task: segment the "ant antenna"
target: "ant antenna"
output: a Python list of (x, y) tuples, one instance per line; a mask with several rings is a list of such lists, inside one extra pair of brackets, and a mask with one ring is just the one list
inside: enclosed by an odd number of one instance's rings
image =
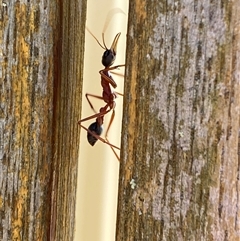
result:
[(105, 44), (104, 42), (104, 46), (102, 45), (94, 35), (89, 29), (86, 25), (86, 27), (87, 31), (91, 34), (94, 39), (96, 40), (100, 47), (106, 50), (107, 49)]
[(102, 45), (92, 32), (91, 32), (87, 26), (86, 27), (87, 30), (93, 37), (97, 42), (101, 48), (104, 48), (102, 49), (106, 50), (108, 49), (105, 43), (104, 36), (104, 34), (109, 24), (112, 17), (117, 13), (121, 13), (125, 15), (124, 11), (122, 9), (118, 8), (113, 8), (113, 9), (109, 11), (105, 21), (105, 24), (103, 28), (102, 35), (103, 45)]
[(106, 46), (104, 38), (104, 33), (102, 33), (102, 38), (104, 46), (107, 51), (108, 48)]

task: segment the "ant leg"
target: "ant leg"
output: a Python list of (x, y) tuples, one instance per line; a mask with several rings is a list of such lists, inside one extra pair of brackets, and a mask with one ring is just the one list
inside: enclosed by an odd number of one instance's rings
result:
[(117, 95), (124, 96), (123, 94), (119, 92), (115, 92)]
[[(108, 143), (110, 143), (107, 137), (108, 133), (114, 119), (115, 115), (115, 111), (113, 108), (113, 113), (112, 113), (110, 121), (108, 125), (108, 127), (106, 131), (105, 138), (106, 139)], [(120, 160), (120, 159), (118, 155), (114, 149), (114, 148), (111, 147), (113, 146), (110, 146), (113, 152), (118, 160), (119, 162)], [(119, 149), (120, 151), (120, 148), (116, 148)]]
[[(99, 113), (94, 109), (93, 105), (90, 100), (89, 97), (92, 97), (103, 100), (103, 97), (101, 96), (99, 96), (91, 94), (86, 93), (85, 95), (88, 102), (92, 110), (96, 113)], [(123, 94), (119, 92), (114, 91), (114, 93), (116, 93), (118, 95), (123, 96)]]
[[(111, 146), (110, 146), (112, 150), (119, 162), (120, 162), (120, 158), (113, 147)], [(105, 139), (109, 142), (107, 138)], [(120, 148), (119, 149), (120, 151)]]
[[(78, 122), (79, 125), (89, 133), (97, 139), (110, 146), (113, 152), (118, 160), (119, 162), (120, 160), (120, 159), (118, 155), (115, 150), (116, 149), (120, 150), (120, 148), (110, 143), (108, 139), (107, 138), (107, 134), (112, 123), (115, 115), (115, 112), (113, 108), (113, 113), (111, 117), (111, 119), (106, 132), (105, 139), (101, 138), (101, 137), (85, 127), (80, 123), (89, 120), (93, 118), (97, 118), (102, 116), (108, 113), (111, 109), (108, 110), (104, 112), (101, 112), (97, 114), (93, 115), (79, 121)], [(93, 106), (88, 98), (88, 96), (94, 97), (100, 99), (104, 99), (100, 96), (98, 96), (90, 94), (86, 94), (86, 97), (92, 109), (96, 112)], [(123, 96), (123, 94), (115, 92), (118, 94)], [(115, 109), (115, 106), (114, 107)]]
[(106, 69), (104, 70), (109, 71), (122, 67), (125, 67), (125, 64), (120, 64), (122, 65), (118, 65), (106, 68)]
[(96, 134), (85, 127), (81, 124), (80, 125), (80, 126), (93, 136), (97, 139), (108, 145), (112, 148), (116, 148), (116, 149), (120, 150), (120, 148), (114, 145), (109, 142), (107, 141), (109, 140), (106, 140)]
[[(100, 117), (105, 115), (112, 110), (112, 108), (111, 108), (108, 110), (106, 110), (108, 107), (108, 105), (106, 105), (105, 108), (105, 110), (103, 111), (94, 115), (88, 117), (78, 121), (78, 124), (89, 133), (97, 139), (108, 145), (112, 148), (114, 148), (120, 150), (120, 148), (110, 143), (109, 141), (102, 138), (98, 135), (93, 132), (82, 125), (81, 122), (83, 122), (91, 119)], [(116, 106), (112, 107), (114, 108)]]
[(106, 140), (107, 139), (108, 133), (111, 126), (114, 118), (115, 116), (115, 111), (113, 108), (113, 110), (110, 121), (107, 128), (105, 135)]
[(96, 113), (98, 112), (94, 109), (94, 108), (90, 100), (89, 101), (89, 97), (92, 97), (103, 100), (103, 97), (101, 96), (90, 94), (86, 93), (85, 95), (88, 102), (92, 110)]
[(124, 67), (126, 65), (116, 65), (118, 66), (109, 67), (99, 71), (99, 73), (101, 76), (103, 78), (108, 82), (115, 88), (117, 87), (117, 85), (113, 79), (106, 75), (103, 71), (108, 71), (116, 69), (120, 67)]
[[(94, 108), (89, 98), (90, 97), (96, 98), (99, 99), (104, 100), (102, 96), (100, 96), (92, 94), (86, 93), (85, 96), (92, 110), (96, 113), (98, 112), (94, 109)], [(113, 91), (118, 95), (123, 96), (123, 94), (119, 92)], [(105, 75), (104, 77), (106, 77)]]
[(120, 77), (124, 77), (124, 74), (113, 71), (110, 71), (110, 73)]
[[(78, 121), (78, 124), (80, 124), (80, 123), (91, 119), (100, 117), (105, 115), (113, 109), (111, 108), (108, 110), (106, 110), (102, 112), (100, 112), (91, 116), (85, 118)], [(108, 106), (107, 104), (106, 107)]]

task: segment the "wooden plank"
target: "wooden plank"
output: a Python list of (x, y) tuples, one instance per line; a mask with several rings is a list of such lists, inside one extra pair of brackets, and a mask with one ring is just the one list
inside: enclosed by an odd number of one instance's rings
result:
[(230, 2), (216, 1), (143, 1), (135, 0), (129, 2), (129, 14), (125, 86), (124, 99), (122, 142), (116, 240), (238, 240), (240, 228), (239, 219), (239, 157), (240, 89), (239, 74), (240, 68), (239, 47), (239, 14), (240, 2), (236, 0)]
[(81, 86), (83, 65), (84, 33), (86, 13), (86, 1), (64, 1), (60, 2), (54, 1), (5, 1), (1, 1), (0, 54), (0, 90), (1, 94), (0, 123), (0, 184), (1, 188), (0, 197), (0, 221), (0, 240), (72, 240), (74, 231), (75, 200), (79, 135), (79, 129), (76, 122), (80, 117)]

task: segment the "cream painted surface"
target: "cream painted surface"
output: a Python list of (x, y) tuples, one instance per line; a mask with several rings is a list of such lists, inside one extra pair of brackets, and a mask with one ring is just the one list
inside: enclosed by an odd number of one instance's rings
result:
[[(119, 165), (118, 161), (109, 146), (99, 141), (93, 147), (87, 142), (86, 131), (82, 129), (81, 134), (79, 163), (78, 176), (77, 202), (76, 213), (76, 224), (75, 241), (111, 241), (115, 240), (116, 215), (117, 203), (118, 179)], [(87, 22), (87, 26), (102, 44), (102, 33), (108, 13), (115, 8), (121, 9), (126, 14), (118, 13), (113, 15), (105, 32), (105, 43), (109, 49), (115, 36), (119, 31), (121, 34), (118, 44), (116, 61), (114, 65), (125, 64), (125, 49), (127, 26), (128, 1), (124, 0), (112, 1), (102, 0), (100, 1), (88, 0)], [(102, 95), (102, 87), (101, 89), (99, 70), (103, 69), (101, 62), (102, 55), (104, 51), (98, 44), (94, 38), (86, 31), (86, 35), (83, 92), (83, 99), (82, 118), (89, 116), (94, 114), (91, 109), (85, 97), (85, 93), (90, 93), (98, 95)], [(109, 141), (120, 148), (121, 123), (122, 115), (122, 97), (118, 96), (116, 100), (116, 113), (115, 118), (109, 133)], [(123, 94), (123, 77), (112, 75), (118, 86), (115, 90)], [(101, 100), (91, 99), (97, 111), (98, 109), (106, 104)], [(104, 130), (106, 130), (110, 119), (111, 113), (104, 118)], [(87, 128), (95, 119), (82, 123)], [(115, 71), (124, 74), (125, 68)]]

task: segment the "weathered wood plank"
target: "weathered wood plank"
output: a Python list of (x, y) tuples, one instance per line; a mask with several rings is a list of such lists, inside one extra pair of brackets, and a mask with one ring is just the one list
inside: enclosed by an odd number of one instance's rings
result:
[(83, 65), (82, 59), (84, 44), (84, 30), (86, 14), (86, 1), (64, 1), (60, 2), (54, 1), (1, 1), (0, 42), (0, 91), (1, 95), (0, 110), (0, 184), (1, 188), (0, 195), (0, 240), (72, 240), (74, 231), (75, 199), (79, 137), (79, 130), (76, 123), (80, 116), (81, 85)]
[(124, 106), (122, 141), (122, 152), (120, 172), (118, 215), (116, 240), (238, 240), (240, 235), (239, 188), (239, 154), (240, 142), (239, 138), (240, 116), (240, 61), (239, 57), (240, 47), (240, 19), (239, 14), (240, 0), (230, 1), (144, 1), (134, 0), (129, 3), (129, 15)]

